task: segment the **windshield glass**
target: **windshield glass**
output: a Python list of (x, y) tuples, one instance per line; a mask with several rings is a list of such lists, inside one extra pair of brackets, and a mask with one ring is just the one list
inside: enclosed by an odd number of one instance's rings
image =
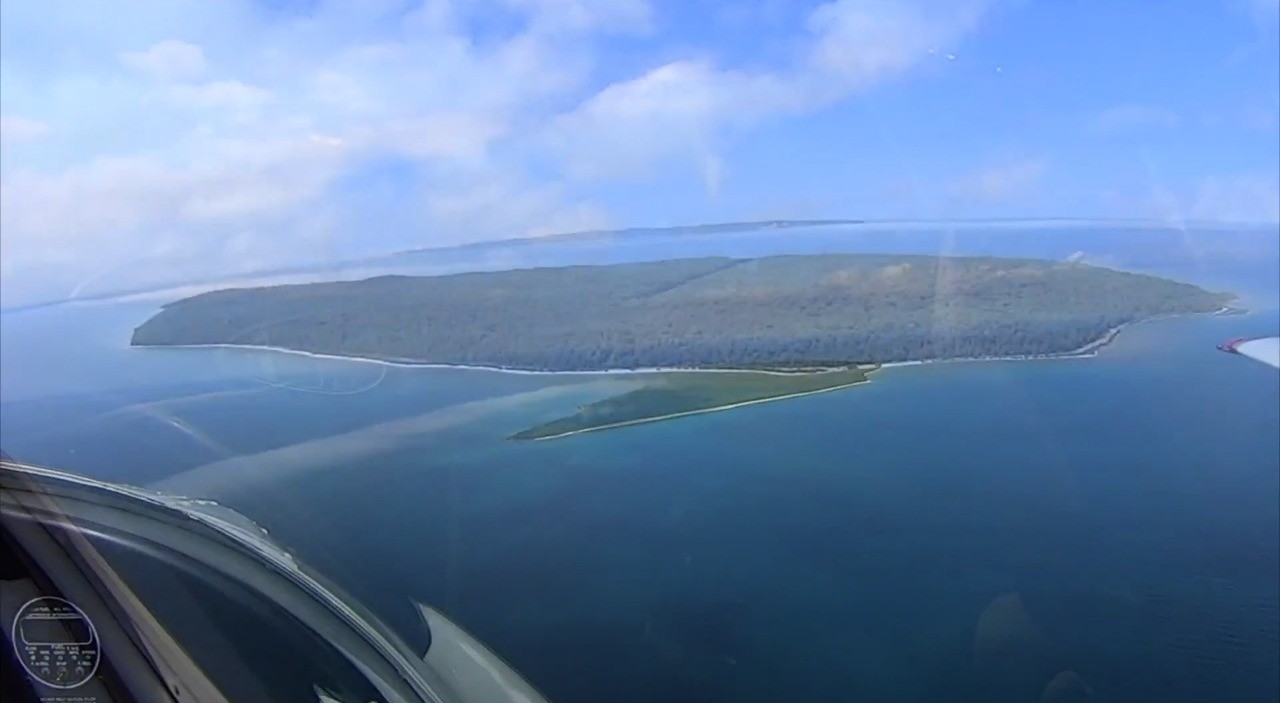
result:
[[(554, 703), (681, 701), (1263, 701), (1280, 695), (1280, 243), (1280, 7), (1271, 0), (1194, 4), (806, 1), (717, 4), (631, 0), (507, 0), (356, 3), (239, 1), (148, 3), (4, 2), (0, 19), (0, 448), (16, 462), (143, 489), (195, 533), (211, 524), (267, 568), (315, 575), (299, 589), (343, 614), (335, 625), (397, 638), (392, 652), (429, 658), (460, 627)], [(277, 681), (227, 691), (311, 691), (354, 702), (375, 696), (359, 656), (288, 604), (199, 566), (152, 579), (133, 544), (98, 530), (90, 539), (199, 665), (250, 677), (277, 641), (333, 644)], [(234, 610), (266, 633), (215, 652)], [(176, 625), (189, 601), (212, 616)]]

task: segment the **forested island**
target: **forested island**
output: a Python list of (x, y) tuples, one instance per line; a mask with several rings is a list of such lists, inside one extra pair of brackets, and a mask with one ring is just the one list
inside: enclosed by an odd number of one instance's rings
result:
[[(1069, 354), (1090, 346), (1126, 323), (1163, 315), (1210, 312), (1224, 308), (1235, 296), (1165, 279), (1075, 263), (1025, 259), (881, 255), (796, 255), (746, 259), (713, 257), (610, 265), (543, 268), (424, 277), (384, 276), (365, 280), (220, 290), (170, 303), (134, 331), (132, 343), (139, 346), (246, 345), (391, 361), (556, 372), (648, 369), (730, 369), (817, 374), (902, 361)], [(702, 409), (710, 403), (734, 404), (816, 390), (813, 381), (768, 382), (751, 390), (741, 379), (762, 374), (719, 374), (710, 392), (702, 380), (671, 383), (670, 376), (706, 376), (702, 374), (667, 374), (652, 387), (668, 389), (666, 402), (647, 393), (637, 403), (589, 408), (603, 426)], [(859, 379), (825, 373), (819, 386), (846, 385)], [(557, 424), (560, 435), (593, 423)]]
[(732, 371), (726, 372), (693, 372), (658, 374), (648, 378), (641, 388), (579, 407), (573, 414), (545, 422), (513, 434), (513, 439), (549, 439), (595, 430), (614, 428), (662, 419), (666, 419), (844, 388), (867, 381), (867, 371), (875, 367), (852, 366), (843, 368), (795, 372)]

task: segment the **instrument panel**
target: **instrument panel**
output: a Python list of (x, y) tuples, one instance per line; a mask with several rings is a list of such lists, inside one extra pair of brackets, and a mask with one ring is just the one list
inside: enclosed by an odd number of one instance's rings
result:
[(57, 689), (73, 689), (88, 683), (96, 673), (101, 657), (98, 635), (92, 622), (82, 610), (69, 601), (56, 596), (41, 596), (31, 599), (22, 605), (13, 621), (11, 641), (19, 660), (29, 676), (43, 685)]

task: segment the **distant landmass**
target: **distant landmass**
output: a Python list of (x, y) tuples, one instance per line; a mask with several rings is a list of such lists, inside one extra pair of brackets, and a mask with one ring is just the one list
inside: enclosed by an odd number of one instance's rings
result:
[(584, 371), (649, 368), (757, 368), (824, 367), (929, 359), (1058, 354), (1076, 351), (1126, 323), (1159, 315), (1208, 312), (1224, 307), (1234, 296), (1170, 280), (1075, 263), (1022, 259), (881, 255), (798, 255), (745, 259), (715, 257), (595, 266), (571, 266), (425, 277), (385, 276), (358, 281), (317, 283), (215, 291), (171, 303), (133, 332), (133, 345), (248, 345), (387, 360), (547, 371)]
[(12, 312), (78, 301), (112, 299), (126, 296), (285, 283), (364, 278), (386, 274), (434, 275), (494, 269), (495, 262), (520, 261), (525, 268), (632, 262), (669, 258), (726, 255), (725, 242), (731, 240), (734, 256), (747, 257), (825, 252), (915, 255), (991, 256), (1058, 259), (1074, 256), (1082, 260), (1175, 277), (1211, 273), (1219, 280), (1237, 283), (1244, 279), (1274, 284), (1280, 253), (1276, 225), (1057, 217), (1051, 218), (913, 220), (849, 219), (785, 219), (586, 231), (451, 244), (336, 259), (316, 253), (297, 252), (296, 263), (192, 277), (189, 271), (160, 267), (138, 273), (129, 281), (105, 278), (77, 286), (71, 295), (33, 300), (11, 295), (0, 301), (0, 312)]
[[(485, 241), (443, 248), (452, 249), (479, 248), (491, 247), (496, 244), (515, 244), (544, 243), (563, 240), (583, 240), (595, 237), (619, 237), (657, 235), (700, 235), (802, 227), (818, 227), (865, 224), (867, 220), (853, 219), (801, 219), (797, 220), (774, 220), (748, 221), (655, 227), (632, 227), (608, 230), (589, 230), (539, 236)], [(401, 253), (408, 253), (437, 251), (441, 248), (424, 248)]]
[(1110, 339), (1123, 324), (1162, 315), (1219, 311), (1234, 297), (1170, 280), (1069, 262), (1017, 259), (871, 255), (800, 255), (742, 259), (712, 257), (611, 265), (553, 267), (427, 277), (386, 276), (362, 280), (214, 291), (171, 303), (133, 332), (133, 345), (238, 345), (409, 363), (460, 365), (549, 372), (659, 369), (640, 376), (641, 386), (514, 433), (513, 439), (550, 439), (841, 389), (862, 383), (882, 363), (986, 357), (1033, 357), (1084, 352)]

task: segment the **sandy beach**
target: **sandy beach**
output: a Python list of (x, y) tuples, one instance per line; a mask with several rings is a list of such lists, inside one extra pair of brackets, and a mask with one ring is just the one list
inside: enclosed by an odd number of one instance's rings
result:
[[(522, 369), (498, 366), (422, 362), (406, 359), (387, 359), (312, 352), (266, 345), (230, 344), (197, 344), (193, 345), (144, 345), (137, 347), (144, 349), (233, 349), (281, 353), (317, 359), (349, 361), (407, 368), (458, 369), (529, 375), (605, 375), (673, 373), (754, 373), (776, 375), (791, 375), (802, 371), (781, 371), (745, 368), (651, 367), (561, 371)], [(1009, 361), (1044, 360), (1093, 357), (1100, 348), (1112, 342), (1121, 330), (1131, 322), (1111, 329), (1102, 337), (1074, 350), (1054, 354), (972, 357), (896, 361), (879, 364), (856, 364), (861, 368), (871, 371), (878, 369), (904, 367), (928, 364)]]
[(1122, 330), (1132, 322), (1112, 328), (1102, 337), (1078, 348), (1067, 352), (1046, 354), (993, 356), (981, 357), (966, 357), (889, 362), (879, 365), (879, 368), (892, 368), (934, 364), (1015, 361), (1027, 361), (1073, 359), (1083, 359), (1095, 357), (1100, 349), (1111, 343)]
[[(578, 429), (534, 439), (540, 441), (596, 431), (727, 410), (740, 407), (788, 399), (843, 389), (868, 382), (876, 370), (935, 364), (1023, 361), (1093, 358), (1104, 347), (1113, 342), (1124, 328), (1148, 320), (1140, 320), (1113, 327), (1099, 338), (1070, 351), (1052, 354), (995, 356), (896, 361), (879, 364), (856, 364), (868, 373), (865, 380), (813, 390), (643, 418)], [(656, 367), (571, 371), (530, 370), (498, 366), (432, 363), (403, 359), (386, 359), (318, 353), (264, 345), (224, 344), (143, 346), (139, 348), (184, 349), (202, 349), (221, 348), (260, 352), (264, 351), (327, 360), (349, 361), (395, 367), (474, 370), (511, 374), (537, 375), (592, 376), (678, 373), (756, 373), (776, 375), (787, 375), (803, 372), (750, 369), (715, 369), (680, 367)], [(1223, 314), (1225, 308), (1210, 314)]]
[(719, 406), (631, 420), (569, 431), (553, 435), (533, 438), (533, 441), (539, 441), (555, 439), (583, 433), (641, 424), (682, 417), (721, 411), (752, 405), (818, 394), (851, 387), (869, 382), (869, 379), (813, 390), (746, 401)]
[[(781, 371), (745, 368), (741, 369), (724, 368), (667, 367), (620, 368), (614, 369), (561, 371), (522, 369), (498, 366), (434, 363), (400, 359), (384, 359), (312, 352), (264, 345), (226, 344), (197, 344), (193, 345), (140, 345), (134, 348), (143, 349), (233, 349), (253, 351), (266, 351), (320, 359), (358, 362), (405, 368), (458, 369), (529, 375), (600, 375), (678, 373), (753, 373), (784, 376), (805, 372), (801, 371)], [(866, 368), (871, 368), (877, 365), (857, 365)]]

